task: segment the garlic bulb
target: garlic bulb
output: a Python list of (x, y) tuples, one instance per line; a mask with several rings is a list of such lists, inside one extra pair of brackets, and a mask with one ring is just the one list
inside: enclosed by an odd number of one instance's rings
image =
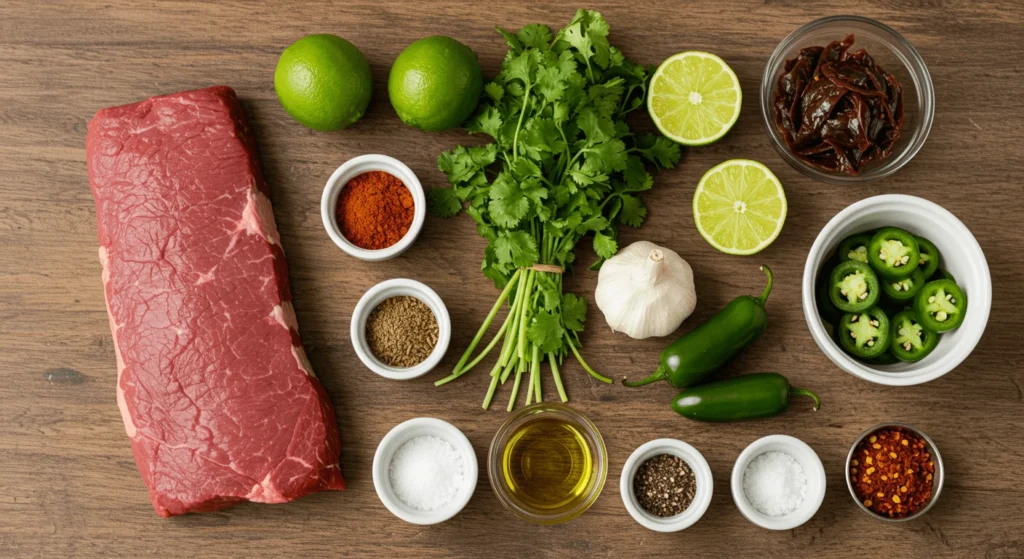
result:
[(664, 336), (674, 332), (693, 311), (696, 305), (696, 297), (692, 270), (689, 264), (675, 252), (646, 241), (638, 241), (621, 250), (602, 265), (595, 295), (596, 302), (613, 331), (622, 332), (635, 339)]

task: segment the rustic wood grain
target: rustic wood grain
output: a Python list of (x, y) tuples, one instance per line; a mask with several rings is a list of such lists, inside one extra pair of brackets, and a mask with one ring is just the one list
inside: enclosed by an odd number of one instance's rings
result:
[[(527, 525), (502, 509), (482, 475), (473, 500), (456, 519), (434, 527), (415, 527), (390, 516), (373, 491), (369, 467), (377, 442), (396, 422), (418, 416), (439, 416), (464, 429), (482, 461), (505, 411), (479, 409), (488, 379), (479, 371), (439, 390), (430, 385), (441, 373), (401, 384), (385, 380), (362, 368), (347, 339), (348, 321), (357, 298), (374, 283), (392, 277), (416, 277), (435, 288), (450, 308), (455, 334), (445, 367), (452, 366), (497, 294), (478, 269), (482, 246), (468, 217), (447, 221), (429, 217), (419, 242), (401, 258), (378, 264), (360, 263), (339, 251), (323, 232), (318, 210), (322, 184), (337, 165), (358, 153), (388, 153), (408, 163), (426, 185), (444, 184), (434, 160), (440, 151), (470, 140), (460, 131), (429, 135), (402, 125), (388, 104), (384, 87), (389, 64), (405, 45), (426, 34), (450, 34), (477, 50), (486, 74), (493, 75), (506, 48), (491, 28), (541, 22), (560, 28), (577, 6), (488, 0), (477, 2), (170, 2), (5, 0), (0, 7), (0, 557), (305, 556), (481, 557), (535, 553), (541, 557), (584, 556), (798, 557), (815, 556), (1024, 557), (1024, 515), (1021, 278), (1024, 274), (1021, 169), (1024, 18), (1019, 2), (876, 2), (812, 6), (796, 1), (688, 3), (589, 2), (611, 22), (613, 42), (634, 60), (651, 64), (684, 49), (716, 51), (735, 68), (747, 96), (735, 131), (713, 146), (685, 152), (682, 168), (659, 174), (647, 199), (651, 217), (641, 231), (624, 231), (624, 242), (646, 238), (678, 250), (694, 267), (700, 306), (684, 332), (738, 294), (761, 290), (761, 261), (778, 273), (767, 334), (729, 368), (733, 371), (777, 370), (820, 393), (826, 404), (816, 415), (801, 405), (780, 419), (710, 426), (685, 421), (670, 412), (668, 386), (632, 391), (595, 382), (572, 364), (564, 372), (571, 401), (601, 428), (610, 451), (610, 476), (603, 495), (584, 517), (556, 528)], [(115, 366), (100, 282), (94, 211), (84, 161), (85, 126), (97, 109), (159, 94), (221, 83), (236, 88), (255, 127), (291, 272), (296, 309), (310, 359), (338, 409), (348, 491), (313, 496), (281, 506), (242, 505), (223, 512), (164, 520), (153, 514), (114, 401)], [(969, 359), (943, 379), (918, 387), (887, 388), (860, 381), (833, 366), (809, 337), (800, 306), (800, 277), (806, 253), (818, 231), (835, 213), (858, 199), (889, 191), (921, 195), (952, 209), (975, 234), (990, 259), (995, 301), (985, 337)], [(779, 40), (798, 26), (822, 15), (853, 11), (891, 24), (916, 45), (932, 71), (937, 97), (935, 124), (928, 142), (913, 162), (892, 178), (851, 189), (816, 183), (792, 170), (773, 151), (762, 129), (756, 93), (764, 63)], [(887, 526), (858, 511), (846, 492), (842, 470), (848, 446), (861, 430), (882, 420), (902, 420), (922, 427), (941, 448), (949, 472), (942, 499), (923, 520)], [(271, 79), (278, 54), (291, 41), (311, 32), (339, 33), (360, 47), (371, 63), (378, 91), (363, 121), (341, 133), (316, 133), (291, 121), (275, 100)], [(694, 186), (705, 169), (732, 156), (766, 161), (786, 185), (791, 213), (780, 239), (756, 258), (725, 257), (708, 246), (695, 231), (689, 206)], [(748, 442), (769, 433), (790, 433), (814, 446), (826, 466), (829, 491), (817, 516), (798, 530), (766, 532), (747, 522), (734, 507), (727, 484), (733, 461)], [(618, 496), (618, 477), (627, 455), (640, 443), (663, 436), (685, 439), (703, 452), (714, 471), (716, 490), (710, 509), (700, 522), (684, 533), (660, 535), (633, 523)], [(592, 304), (584, 351), (592, 365), (617, 378), (649, 372), (665, 340), (632, 341), (608, 332)], [(591, 301), (597, 274), (580, 270), (568, 287)]]

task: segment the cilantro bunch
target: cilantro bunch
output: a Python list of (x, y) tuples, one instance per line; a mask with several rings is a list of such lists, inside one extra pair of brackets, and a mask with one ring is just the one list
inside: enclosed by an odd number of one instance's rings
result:
[[(490, 135), (494, 143), (470, 147), (460, 146), (439, 156), (439, 167), (448, 177), (452, 187), (429, 192), (430, 211), (446, 218), (464, 210), (476, 221), (479, 234), (488, 241), (481, 270), (503, 291), (452, 373), (434, 384), (443, 385), (469, 371), (501, 342), (501, 349), (483, 405), (488, 408), (498, 385), (515, 375), (508, 410), (514, 407), (524, 372), (530, 373), (526, 403), (541, 401), (540, 366), (547, 359), (561, 400), (567, 401), (558, 368), (570, 351), (589, 374), (606, 383), (612, 382), (590, 368), (579, 354), (579, 338), (587, 314), (583, 298), (562, 292), (562, 274), (545, 270), (570, 268), (574, 260), (574, 247), (580, 239), (591, 234), (599, 264), (616, 253), (618, 224), (640, 227), (648, 211), (638, 194), (651, 188), (653, 180), (645, 165), (668, 169), (680, 161), (679, 146), (662, 136), (632, 134), (624, 115), (643, 106), (651, 69), (628, 61), (608, 40), (609, 26), (597, 11), (579, 10), (569, 24), (555, 35), (546, 25), (529, 25), (514, 34), (499, 28), (509, 47), (497, 78), (486, 84), (478, 110), (464, 126), (469, 132)], [(495, 336), (475, 357), (471, 357), (501, 308), (507, 301), (509, 312)], [(555, 266), (542, 271), (534, 268), (538, 264)]]

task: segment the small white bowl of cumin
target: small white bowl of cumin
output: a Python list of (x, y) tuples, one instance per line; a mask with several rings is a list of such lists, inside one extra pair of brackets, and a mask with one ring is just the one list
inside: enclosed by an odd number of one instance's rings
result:
[[(451, 323), (448, 311), (444, 303), (434, 290), (422, 283), (413, 279), (396, 278), (379, 283), (367, 291), (358, 302), (352, 315), (350, 336), (356, 353), (365, 366), (382, 377), (399, 380), (407, 380), (419, 377), (432, 370), (443, 358), (449, 346), (451, 335)], [(367, 332), (367, 325), (374, 311), (388, 300), (402, 297), (413, 297), (428, 308), (436, 322), (436, 341), (433, 348), (423, 360), (407, 366), (405, 362), (395, 362), (390, 365), (384, 357), (375, 353), (371, 339)], [(410, 353), (422, 352), (424, 341), (422, 333), (415, 329), (411, 333), (396, 341), (402, 344), (410, 344)], [(389, 356), (395, 354), (395, 347), (390, 347)], [(405, 312), (399, 314), (410, 315), (415, 313)]]

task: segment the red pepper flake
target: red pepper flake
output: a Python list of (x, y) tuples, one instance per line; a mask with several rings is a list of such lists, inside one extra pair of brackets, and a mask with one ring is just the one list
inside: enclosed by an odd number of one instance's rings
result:
[[(885, 427), (871, 434), (858, 445), (853, 454), (861, 459), (851, 463), (850, 476), (859, 499), (865, 507), (880, 515), (892, 518), (903, 518), (914, 514), (926, 506), (932, 497), (934, 463), (922, 437), (901, 427)], [(862, 462), (873, 466), (865, 469), (856, 467)]]

